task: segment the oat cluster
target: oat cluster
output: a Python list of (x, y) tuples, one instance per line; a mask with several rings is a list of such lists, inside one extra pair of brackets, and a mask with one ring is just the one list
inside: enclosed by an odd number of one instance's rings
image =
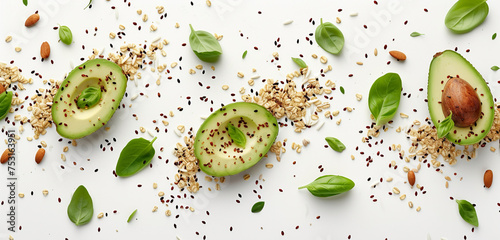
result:
[[(280, 82), (268, 79), (265, 86), (259, 90), (258, 96), (251, 97), (249, 94), (242, 96), (242, 100), (246, 102), (253, 102), (265, 107), (269, 111), (278, 119), (285, 117), (292, 121), (295, 128), (295, 132), (299, 133), (303, 130), (317, 123), (318, 119), (318, 113), (330, 107), (329, 103), (320, 101), (317, 96), (325, 94), (329, 94), (333, 91), (331, 89), (322, 87), (317, 78), (308, 78), (299, 88), (291, 76), (298, 77), (307, 73), (307, 68), (306, 70), (287, 77), (286, 82), (283, 87), (280, 87)], [(314, 112), (309, 116), (305, 116), (311, 107), (314, 107)]]
[[(40, 135), (46, 134), (47, 128), (52, 127), (52, 118), (51, 109), (54, 97), (59, 87), (59, 83), (52, 79), (51, 78), (50, 83), (51, 88), (45, 89), (40, 88), (35, 95), (30, 98), (34, 102), (26, 109), (33, 113), (29, 121), (34, 131), (34, 138), (38, 139)], [(24, 118), (21, 122), (25, 122)]]
[(175, 183), (181, 190), (186, 189), (190, 192), (194, 193), (198, 191), (200, 187), (197, 176), (196, 175), (200, 170), (197, 159), (194, 154), (194, 136), (186, 137), (185, 135), (184, 140), (184, 144), (177, 143), (174, 151), (174, 155), (178, 158), (174, 163), (178, 168), (178, 172), (175, 176)]

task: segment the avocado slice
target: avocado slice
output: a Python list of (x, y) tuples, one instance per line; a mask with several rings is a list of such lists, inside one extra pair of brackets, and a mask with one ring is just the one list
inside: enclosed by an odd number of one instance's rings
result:
[[(279, 129), (276, 118), (264, 107), (255, 103), (241, 102), (229, 104), (212, 113), (204, 122), (200, 127), (196, 135), (194, 143), (194, 153), (199, 162), (200, 169), (209, 175), (218, 177), (237, 174), (255, 165), (269, 150), (273, 144), (278, 134)], [(246, 139), (245, 147), (238, 146), (231, 138), (228, 132), (228, 127), (230, 124), (242, 131)]]
[(482, 140), (488, 133), (493, 124), (495, 108), (493, 98), (490, 90), (486, 82), (477, 70), (465, 58), (455, 51), (449, 50), (445, 50), (434, 55), (430, 65), (428, 80), (428, 105), (430, 116), (435, 126), (445, 119), (445, 115), (442, 104), (442, 96), (446, 84), (449, 80), (459, 78), (466, 81), (476, 92), (481, 104), (479, 118), (472, 125), (465, 127), (458, 127), (456, 124), (446, 136), (447, 139), (454, 143), (461, 145), (469, 145), (474, 144)]
[[(119, 106), (126, 90), (127, 82), (127, 78), (120, 66), (110, 61), (103, 59), (94, 59), (85, 62), (71, 71), (61, 85), (54, 98), (52, 108), (52, 117), (58, 132), (61, 136), (71, 139), (77, 139), (91, 134), (107, 123)], [(99, 88), (101, 92), (101, 96), (97, 103), (92, 106), (83, 108), (79, 108), (77, 104), (79, 98), (82, 92), (91, 87)]]

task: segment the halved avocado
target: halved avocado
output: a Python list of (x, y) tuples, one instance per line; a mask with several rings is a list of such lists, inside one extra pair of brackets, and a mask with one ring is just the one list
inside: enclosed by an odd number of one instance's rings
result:
[(430, 65), (428, 81), (428, 105), (430, 116), (435, 126), (446, 118), (442, 106), (442, 94), (446, 84), (449, 79), (459, 78), (469, 83), (476, 92), (481, 104), (481, 112), (478, 119), (471, 126), (465, 127), (455, 127), (447, 134), (446, 138), (452, 142), (461, 145), (470, 145), (481, 141), (488, 133), (492, 126), (494, 118), (494, 101), (490, 90), (486, 82), (477, 70), (465, 58), (455, 51), (448, 50), (435, 54)]
[[(119, 106), (126, 90), (127, 82), (127, 78), (120, 66), (110, 61), (103, 59), (94, 59), (86, 62), (77, 67), (70, 72), (59, 88), (54, 98), (52, 108), (52, 117), (58, 132), (61, 136), (71, 139), (77, 139), (91, 134), (107, 123)], [(77, 101), (81, 93), (89, 87), (95, 87), (101, 90), (101, 97), (99, 101), (96, 105), (87, 108), (78, 108)]]
[[(237, 102), (225, 106), (211, 114), (200, 127), (196, 135), (194, 146), (194, 152), (199, 162), (200, 169), (209, 175), (218, 177), (237, 174), (255, 165), (269, 150), (273, 144), (278, 134), (279, 129), (276, 118), (265, 108), (255, 103)], [(243, 132), (246, 138), (246, 143), (244, 149), (233, 142), (228, 133), (228, 124), (230, 123)]]

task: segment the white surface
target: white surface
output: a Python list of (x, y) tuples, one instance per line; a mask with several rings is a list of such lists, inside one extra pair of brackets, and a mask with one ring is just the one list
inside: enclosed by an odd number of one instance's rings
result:
[[(35, 89), (42, 86), (40, 78), (28, 74), (33, 70), (42, 74), (44, 79), (60, 79), (71, 70), (70, 61), (76, 65), (89, 56), (93, 48), (105, 49), (105, 54), (116, 50), (124, 42), (141, 43), (161, 37), (169, 40), (166, 58), (160, 57), (158, 64), (177, 62), (183, 67), (171, 70), (172, 81), (162, 75), (162, 85), (156, 86), (156, 75), (146, 70), (137, 87), (130, 81), (123, 103), (132, 107), (117, 111), (109, 123), (110, 131), (101, 130), (78, 141), (78, 148), (59, 141), (54, 127), (38, 141), (28, 142), (25, 138), (33, 134), (27, 129), (18, 145), (18, 191), (27, 195), (18, 201), (16, 233), (7, 232), (4, 220), (0, 221), (0, 238), (7, 239), (10, 234), (16, 239), (176, 239), (249, 239), (349, 239), (399, 239), (465, 239), (491, 239), (499, 235), (498, 181), (489, 189), (483, 188), (482, 179), (486, 168), (499, 173), (498, 152), (489, 152), (489, 146), (499, 147), (497, 142), (479, 150), (478, 157), (469, 162), (461, 160), (454, 166), (444, 165), (442, 174), (423, 166), (417, 177), (417, 183), (425, 187), (427, 193), (416, 196), (405, 180), (403, 166), (415, 167), (416, 163), (406, 164), (398, 159), (397, 153), (388, 151), (388, 145), (400, 143), (406, 152), (410, 145), (404, 134), (395, 133), (396, 126), (407, 126), (417, 119), (423, 122), (428, 115), (425, 99), (428, 68), (433, 54), (439, 51), (455, 48), (472, 63), (489, 83), (494, 96), (499, 94), (498, 73), (491, 71), (490, 66), (500, 64), (495, 54), (499, 49), (497, 40), (491, 40), (491, 35), (498, 29), (500, 3), (489, 0), (490, 12), (485, 22), (467, 35), (454, 35), (444, 26), (444, 17), (454, 1), (379, 1), (378, 6), (371, 1), (316, 1), (312, 2), (286, 1), (239, 1), (213, 0), (211, 9), (202, 0), (191, 6), (189, 1), (133, 1), (130, 8), (122, 1), (95, 1), (91, 9), (83, 10), (86, 1), (49, 0), (37, 1), (31, 0), (27, 8), (17, 1), (3, 1), (0, 11), (0, 61), (7, 62), (14, 60), (26, 76), (35, 78), (35, 83), (19, 94), (23, 96), (34, 94)], [(323, 84), (328, 78), (345, 88), (346, 95), (334, 90), (331, 110), (341, 110), (340, 115), (332, 121), (327, 121), (319, 132), (313, 127), (298, 135), (289, 127), (280, 129), (279, 140), (288, 139), (287, 151), (278, 163), (272, 153), (254, 167), (238, 175), (226, 178), (221, 191), (206, 191), (215, 184), (204, 181), (204, 173), (197, 174), (203, 189), (191, 197), (184, 198), (177, 188), (170, 190), (176, 169), (172, 152), (176, 142), (183, 141), (173, 131), (179, 123), (196, 130), (210, 109), (240, 99), (239, 89), (244, 86), (248, 93), (251, 87), (246, 83), (251, 76), (261, 75), (253, 90), (262, 88), (260, 80), (270, 78), (284, 80), (286, 74), (298, 68), (289, 58), (302, 54), (315, 75), (326, 66), (311, 57), (312, 53), (327, 57), (334, 70), (321, 79)], [(392, 129), (380, 136), (384, 143), (370, 149), (360, 141), (370, 121), (367, 103), (369, 87), (373, 81), (386, 72), (398, 72), (403, 80), (403, 92), (411, 93), (411, 98), (403, 97)], [(152, 132), (157, 125), (161, 130), (154, 145), (157, 155), (152, 162), (153, 166), (129, 178), (115, 178), (112, 173), (121, 149), (131, 138), (142, 137), (151, 139), (147, 133), (137, 135), (133, 132), (142, 126)], [(199, 61), (188, 46), (189, 23), (198, 29), (225, 36), (221, 42), (224, 53), (212, 72), (209, 64)], [(329, 55), (315, 44), (311, 45), (304, 39), (317, 28), (321, 18), (332, 23), (338, 16), (343, 22), (337, 25), (344, 34), (347, 45), (339, 56)], [(324, 174), (338, 174), (351, 178), (357, 185), (349, 193), (321, 200), (298, 188)], [(80, 183), (87, 187), (94, 201), (94, 217), (88, 225), (77, 227), (67, 218), (66, 209), (73, 192)], [(457, 206), (450, 196), (476, 203), (480, 226), (474, 229), (459, 216)], [(69, 46), (57, 42), (58, 34), (52, 28), (58, 24), (69, 26), (73, 32), (74, 43)], [(340, 154), (324, 147), (326, 136), (339, 137), (348, 149)], [(53, 64), (39, 61), (39, 46), (44, 40), (51, 43)], [(49, 144), (44, 161), (39, 166), (32, 160), (40, 140), (45, 140)], [(24, 20), (36, 10), (40, 11), (41, 21), (31, 29), (24, 28)], [(162, 205), (157, 195), (158, 191), (181, 197), (168, 206)], [(300, 143), (304, 137), (312, 141), (299, 155), (291, 150), (291, 142)], [(394, 49), (404, 51), (409, 58), (404, 62), (395, 62), (387, 52)], [(126, 25), (126, 38), (109, 40), (109, 31), (118, 32), (118, 24)], [(174, 111), (175, 117), (169, 119), (168, 133), (163, 133), (160, 114)], [(258, 199), (259, 194), (266, 203), (262, 212), (253, 215), (249, 210)], [(0, 167), (1, 194), (4, 201), (7, 167)], [(408, 195), (406, 201), (387, 194), (395, 186)], [(158, 4), (164, 6), (169, 17), (160, 21), (155, 8)], [(206, 68), (206, 75), (187, 73), (199, 63)], [(111, 140), (114, 151), (102, 151), (98, 145), (107, 143), (103, 139)], [(380, 178), (394, 177), (394, 181), (372, 187)], [(146, 24), (135, 12), (140, 9), (150, 17)], [(59, 158), (64, 146), (69, 146), (66, 163)], [(396, 160), (399, 166), (396, 171), (387, 167), (391, 160)], [(375, 156), (374, 162), (367, 168), (365, 159), (369, 155)], [(138, 209), (133, 221), (126, 223), (128, 216), (134, 209)], [(280, 53), (280, 61), (270, 62), (274, 51)], [(0, 219), (5, 219), (7, 208), (0, 205)], [(152, 21), (159, 27), (155, 33), (148, 33)], [(194, 206), (195, 211), (176, 209), (177, 206)], [(446, 190), (444, 176), (451, 176), (450, 187)], [(414, 30), (426, 34), (415, 38), (409, 36)], [(132, 102), (130, 98), (141, 91), (149, 97), (140, 96)], [(356, 109), (351, 113), (341, 111), (347, 105)], [(2, 41), (8, 35), (15, 37), (10, 44)], [(410, 119), (400, 119), (399, 111), (410, 115)], [(206, 104), (198, 99), (204, 94), (210, 99)], [(273, 42), (279, 37), (282, 48), (276, 48)], [(363, 94), (363, 101), (356, 101), (355, 93)], [(108, 213), (107, 217), (96, 219), (99, 212)], [(166, 218), (164, 211), (172, 209), (172, 216)], [(220, 88), (225, 83), (231, 87), (226, 92)], [(246, 76), (242, 80), (235, 75), (242, 71)], [(265, 168), (265, 163), (274, 163), (274, 169)], [(13, 50), (16, 46), (24, 48), (19, 54)], [(50, 190), (48, 196), (42, 196), (42, 189)], [(244, 181), (242, 175), (251, 174), (250, 180)], [(245, 49), (249, 52), (245, 59), (240, 58)], [(376, 151), (381, 151), (386, 157), (376, 157)], [(265, 181), (255, 183), (261, 173)], [(410, 200), (415, 204), (413, 210), (407, 206)], [(142, 25), (141, 32), (131, 22)], [(374, 48), (378, 48), (378, 57), (373, 56)], [(191, 106), (187, 105), (187, 96), (191, 96)], [(151, 188), (154, 182), (158, 183), (158, 190)], [(323, 165), (324, 171), (320, 174), (318, 165)], [(374, 195), (378, 202), (373, 202), (369, 195)], [(154, 205), (159, 207), (157, 212), (152, 212)], [(417, 206), (423, 207), (419, 213), (415, 211)], [(131, 116), (138, 114), (138, 122)], [(340, 117), (342, 124), (334, 124)], [(181, 113), (176, 107), (185, 107)], [(309, 23), (311, 17), (317, 25)], [(178, 21), (180, 28), (173, 27)], [(363, 66), (355, 65), (362, 60)]]

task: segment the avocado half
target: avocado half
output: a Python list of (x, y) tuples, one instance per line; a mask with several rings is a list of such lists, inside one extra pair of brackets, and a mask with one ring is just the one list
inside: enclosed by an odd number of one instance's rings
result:
[[(206, 119), (197, 132), (194, 143), (194, 153), (199, 162), (200, 169), (209, 175), (219, 177), (237, 174), (255, 165), (261, 158), (265, 156), (273, 144), (278, 134), (279, 129), (276, 118), (264, 107), (255, 103), (241, 102), (237, 102), (225, 106), (214, 112)], [(242, 131), (246, 138), (246, 143), (244, 148), (237, 145), (231, 138), (228, 133), (228, 124), (230, 123)]]
[[(110, 61), (103, 59), (94, 59), (85, 62), (71, 71), (60, 86), (53, 100), (52, 111), (52, 119), (56, 126), (57, 131), (61, 136), (71, 139), (77, 139), (91, 134), (107, 123), (119, 106), (126, 90), (127, 82), (127, 78), (120, 66)], [(101, 90), (101, 98), (97, 104), (89, 108), (78, 108), (77, 101), (79, 96), (87, 87), (95, 87)]]
[(493, 98), (490, 90), (486, 82), (477, 70), (473, 66), (473, 65), (457, 52), (450, 50), (445, 50), (434, 55), (430, 65), (428, 80), (428, 105), (430, 116), (435, 126), (445, 119), (441, 104), (442, 93), (448, 80), (453, 77), (458, 77), (469, 83), (478, 94), (481, 104), (481, 113), (479, 119), (469, 127), (459, 127), (455, 126), (446, 136), (447, 139), (454, 143), (461, 145), (469, 145), (474, 144), (482, 140), (489, 132), (492, 126), (494, 119), (494, 111), (495, 111)]

